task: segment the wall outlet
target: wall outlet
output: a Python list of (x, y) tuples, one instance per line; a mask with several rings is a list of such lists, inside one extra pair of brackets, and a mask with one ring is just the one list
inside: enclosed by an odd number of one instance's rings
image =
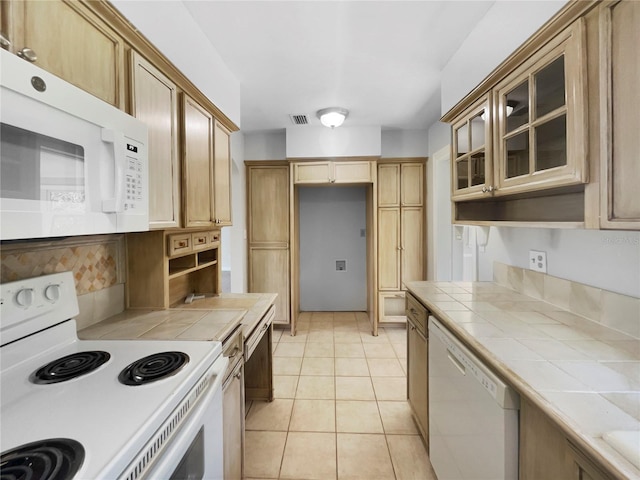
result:
[(336, 270), (339, 271), (346, 271), (346, 260), (337, 260), (336, 263)]
[(546, 252), (533, 250), (530, 250), (529, 255), (529, 269), (540, 272), (545, 273), (547, 272), (547, 267)]

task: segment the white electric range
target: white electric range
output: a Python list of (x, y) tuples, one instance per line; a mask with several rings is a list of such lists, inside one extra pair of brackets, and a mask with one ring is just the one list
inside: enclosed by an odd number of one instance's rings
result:
[(87, 480), (92, 479), (188, 478), (207, 479), (222, 478), (222, 379), (227, 364), (219, 342), (134, 340), (128, 341), (103, 340), (85, 341), (77, 339), (74, 317), (79, 313), (72, 272), (66, 272), (1, 285), (0, 348), (0, 429), (0, 475), (16, 474), (17, 478), (31, 469), (34, 478)]

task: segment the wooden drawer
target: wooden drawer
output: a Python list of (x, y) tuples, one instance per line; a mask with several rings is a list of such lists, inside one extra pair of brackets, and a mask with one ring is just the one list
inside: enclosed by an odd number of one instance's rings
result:
[(253, 352), (256, 348), (258, 344), (265, 334), (268, 334), (267, 330), (270, 328), (275, 316), (275, 307), (271, 306), (267, 313), (264, 316), (254, 330), (245, 341), (245, 361), (249, 360)]
[(213, 245), (215, 244), (219, 244), (221, 236), (220, 231), (218, 230), (213, 230), (215, 231), (211, 231), (207, 232), (209, 237), (209, 243)]
[(211, 243), (211, 239), (210, 232), (203, 232), (191, 233), (192, 249), (195, 251), (205, 249), (209, 247)]
[(426, 308), (416, 299), (408, 292), (406, 295), (406, 314), (413, 322), (425, 337), (427, 336), (427, 326), (428, 312)]
[(224, 341), (223, 346), (223, 355), (228, 358), (229, 362), (225, 374), (225, 382), (227, 382), (228, 377), (236, 368), (237, 363), (242, 361), (243, 355), (244, 339), (242, 333), (242, 328), (239, 326), (229, 338)]
[(167, 243), (168, 247), (168, 257), (190, 252), (192, 249), (192, 234), (186, 233), (170, 235), (169, 234)]

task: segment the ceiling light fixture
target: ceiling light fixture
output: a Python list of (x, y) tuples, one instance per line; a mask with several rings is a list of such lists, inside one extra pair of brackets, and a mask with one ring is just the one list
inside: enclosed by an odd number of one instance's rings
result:
[(331, 107), (323, 109), (317, 111), (317, 116), (320, 120), (323, 125), (327, 127), (332, 128), (339, 127), (343, 123), (345, 119), (348, 115), (348, 110), (340, 107)]

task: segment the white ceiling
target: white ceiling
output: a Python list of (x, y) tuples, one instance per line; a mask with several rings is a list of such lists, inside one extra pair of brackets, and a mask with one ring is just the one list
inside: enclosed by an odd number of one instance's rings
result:
[(383, 130), (398, 129), (424, 129), (440, 118), (440, 72), (474, 26), (484, 15), (494, 2), (490, 1), (237, 1), (182, 1), (241, 85), (241, 125), (244, 132), (284, 129), (293, 125), (288, 114), (306, 114), (313, 125), (320, 125), (314, 114), (319, 109), (334, 106), (346, 107), (350, 112), (345, 126), (381, 126)]

